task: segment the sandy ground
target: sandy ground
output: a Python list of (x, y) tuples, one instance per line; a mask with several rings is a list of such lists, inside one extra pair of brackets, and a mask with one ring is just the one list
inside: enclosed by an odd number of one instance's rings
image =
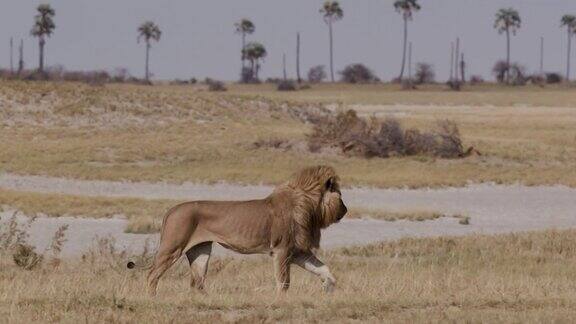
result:
[[(433, 221), (417, 222), (403, 221), (389, 222), (370, 220), (345, 220), (328, 228), (323, 234), (322, 247), (329, 248), (361, 244), (412, 236), (427, 236), (460, 235), (475, 233), (489, 234), (544, 229), (576, 227), (576, 189), (561, 186), (543, 187), (527, 187), (519, 185), (501, 186), (487, 183), (460, 188), (404, 190), (395, 189), (356, 188), (343, 190), (344, 201), (350, 206), (398, 211), (426, 210), (451, 214), (458, 213), (471, 217), (470, 225), (461, 225), (455, 218), (441, 218)], [(184, 199), (194, 200), (207, 199), (251, 199), (265, 197), (273, 188), (265, 186), (240, 186), (227, 184), (201, 185), (196, 184), (134, 183), (71, 180), (55, 178), (0, 174), (0, 188), (27, 191), (93, 196)], [(41, 250), (48, 243), (53, 232), (62, 224), (70, 224), (63, 253), (68, 256), (79, 255), (91, 245), (95, 236), (114, 236), (119, 247), (134, 250), (140, 249), (147, 238), (156, 243), (157, 235), (123, 234), (126, 221), (122, 219), (94, 219), (61, 217), (57, 218), (38, 218), (31, 228), (31, 242)], [(0, 214), (3, 222), (12, 213), (8, 211)]]

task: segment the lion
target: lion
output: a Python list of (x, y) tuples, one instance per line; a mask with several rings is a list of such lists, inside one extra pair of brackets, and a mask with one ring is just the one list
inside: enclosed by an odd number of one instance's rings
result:
[[(153, 297), (156, 293), (159, 279), (184, 253), (190, 265), (191, 273), (191, 287), (203, 290), (213, 243), (217, 243), (226, 248), (242, 254), (268, 254), (273, 257), (276, 286), (278, 293), (286, 291), (290, 283), (290, 265), (295, 264), (320, 277), (325, 291), (332, 292), (337, 282), (328, 267), (315, 256), (313, 251), (319, 248), (322, 229), (340, 221), (347, 214), (347, 209), (342, 199), (338, 177), (334, 169), (328, 166), (315, 166), (306, 168), (294, 175), (292, 179), (276, 188), (268, 197), (259, 200), (241, 201), (193, 201), (180, 204), (170, 209), (164, 217), (161, 230), (159, 247), (147, 277), (148, 292)], [(133, 268), (135, 263), (129, 262), (128, 267)]]

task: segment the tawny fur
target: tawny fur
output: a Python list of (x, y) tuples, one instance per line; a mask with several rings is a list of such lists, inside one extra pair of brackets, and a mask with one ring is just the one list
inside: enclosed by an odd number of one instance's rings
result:
[(158, 281), (165, 271), (169, 268), (185, 253), (191, 266), (192, 286), (203, 289), (212, 243), (218, 243), (224, 247), (243, 254), (251, 254), (262, 253), (274, 256), (275, 271), (278, 290), (282, 291), (288, 289), (290, 264), (294, 263), (319, 276), (323, 279), (326, 290), (330, 290), (334, 287), (335, 281), (328, 268), (313, 255), (313, 250), (319, 247), (322, 229), (338, 221), (346, 214), (347, 210), (341, 198), (339, 179), (333, 168), (326, 166), (314, 166), (302, 170), (289, 181), (277, 187), (268, 197), (259, 200), (243, 201), (197, 201), (180, 204), (169, 210), (163, 220), (159, 249), (148, 276), (149, 292), (155, 295)]

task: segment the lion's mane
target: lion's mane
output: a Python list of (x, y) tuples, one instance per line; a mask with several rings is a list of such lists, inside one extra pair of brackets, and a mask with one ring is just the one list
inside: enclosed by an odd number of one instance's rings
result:
[(330, 189), (326, 183), (330, 183), (332, 188), (339, 189), (339, 179), (334, 169), (328, 166), (314, 166), (302, 170), (293, 176), (291, 180), (277, 188), (272, 195), (276, 200), (281, 202), (274, 205), (281, 208), (283, 217), (277, 217), (274, 231), (277, 237), (275, 245), (281, 243), (293, 245), (297, 250), (306, 251), (319, 247), (320, 237), (320, 230), (336, 221), (340, 200), (335, 197), (326, 199), (326, 192)]

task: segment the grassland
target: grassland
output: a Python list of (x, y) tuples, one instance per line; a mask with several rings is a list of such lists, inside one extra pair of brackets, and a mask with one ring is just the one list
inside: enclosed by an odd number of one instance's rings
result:
[(280, 100), (307, 102), (341, 103), (347, 105), (361, 104), (366, 105), (443, 105), (458, 106), (467, 105), (484, 107), (485, 106), (510, 107), (514, 106), (525, 107), (576, 107), (576, 84), (566, 85), (547, 86), (543, 87), (534, 85), (520, 87), (496, 85), (490, 83), (464, 87), (462, 91), (452, 91), (444, 84), (418, 86), (418, 91), (408, 91), (402, 90), (400, 85), (391, 84), (356, 85), (344, 84), (313, 84), (311, 89), (294, 92), (279, 92), (274, 85), (269, 84), (259, 85), (245, 85), (233, 84), (229, 86), (230, 94), (250, 97), (258, 96)]
[(275, 299), (271, 261), (266, 257), (245, 259), (229, 258), (212, 259), (210, 266), (206, 294), (190, 291), (188, 270), (183, 261), (162, 279), (157, 298), (148, 298), (145, 292), (145, 272), (128, 272), (124, 267), (127, 256), (118, 251), (111, 250), (105, 242), (79, 260), (68, 260), (57, 263), (43, 263), (39, 268), (28, 271), (18, 268), (4, 250), (0, 262), (0, 317), (7, 322), (57, 322), (66, 323), (89, 322), (191, 322), (200, 323), (227, 322), (244, 323), (281, 321), (286, 322), (515, 322), (529, 323), (550, 322), (570, 322), (576, 315), (576, 230), (488, 236), (475, 236), (455, 238), (408, 239), (362, 247), (355, 247), (324, 253), (322, 257), (331, 267), (338, 281), (335, 294), (325, 295), (317, 278), (294, 268), (291, 288), (285, 296)]
[[(272, 91), (271, 86), (231, 86), (230, 93), (218, 94), (206, 92), (199, 86), (148, 86), (114, 85), (98, 87), (69, 83), (30, 83), (1, 81), (0, 86), (0, 139), (0, 170), (5, 172), (86, 179), (144, 181), (196, 182), (279, 183), (301, 166), (323, 163), (334, 165), (342, 176), (345, 185), (364, 185), (382, 187), (418, 187), (459, 186), (474, 182), (576, 185), (576, 92), (566, 87), (543, 88), (533, 87), (517, 88), (484, 86), (457, 93), (435, 86), (412, 92), (402, 91), (390, 85), (374, 86), (319, 85), (307, 90), (290, 93)], [(432, 127), (436, 119), (450, 118), (458, 123), (466, 145), (476, 147), (484, 155), (458, 160), (445, 160), (419, 156), (383, 159), (368, 159), (307, 152), (305, 140), (312, 127), (305, 121), (310, 111), (318, 111), (325, 103), (342, 102), (342, 108), (355, 108), (364, 115), (395, 116), (405, 124), (426, 128)], [(290, 142), (291, 149), (254, 148), (255, 141), (277, 139)]]

